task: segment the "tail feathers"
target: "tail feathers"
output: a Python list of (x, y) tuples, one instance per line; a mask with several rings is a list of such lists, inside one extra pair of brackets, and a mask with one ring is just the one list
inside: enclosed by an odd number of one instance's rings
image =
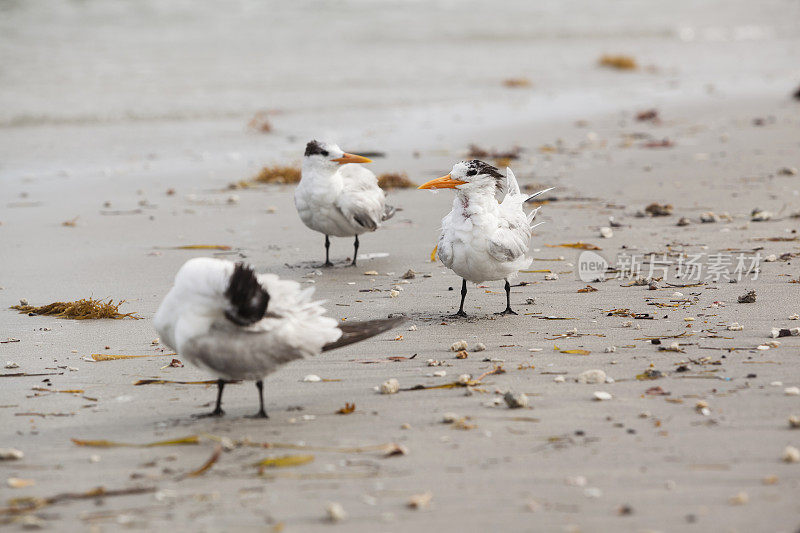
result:
[(550, 188), (537, 192), (532, 195), (531, 195), (524, 201), (527, 202), (539, 196), (554, 189), (556, 187), (550, 187)]
[(392, 329), (407, 320), (404, 316), (394, 318), (373, 320), (340, 324), (339, 328), (342, 332), (341, 337), (336, 341), (323, 346), (323, 351), (327, 351), (358, 342)]
[(389, 205), (385, 205), (383, 214), (382, 215), (382, 221), (385, 221), (393, 217), (396, 211), (396, 207)]
[(527, 216), (527, 223), (528, 221), (529, 225), (536, 216), (541, 208), (541, 206), (540, 206), (530, 212)]

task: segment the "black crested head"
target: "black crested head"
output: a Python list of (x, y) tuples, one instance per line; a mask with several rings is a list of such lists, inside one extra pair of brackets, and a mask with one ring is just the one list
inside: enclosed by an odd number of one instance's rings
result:
[(480, 160), (475, 159), (467, 162), (468, 171), (467, 172), (467, 176), (483, 175), (487, 175), (494, 178), (496, 181), (496, 185), (499, 190), (503, 188), (504, 177), (497, 168)]
[(234, 323), (241, 326), (250, 325), (262, 319), (265, 315), (270, 297), (266, 290), (260, 284), (254, 271), (251, 267), (240, 262), (235, 265), (234, 270), (230, 278), (229, 284), (225, 294), (231, 305), (231, 309), (225, 311), (225, 316)]
[(312, 140), (307, 143), (305, 151), (304, 156), (321, 155), (327, 157), (329, 153), (320, 142), (315, 140)]

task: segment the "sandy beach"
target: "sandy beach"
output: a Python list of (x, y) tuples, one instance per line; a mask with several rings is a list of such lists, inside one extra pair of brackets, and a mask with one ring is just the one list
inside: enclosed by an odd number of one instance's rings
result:
[[(29, 92), (20, 72), (4, 75), (0, 180), (4, 192), (0, 214), (0, 300), (6, 309), (24, 299), (33, 305), (84, 298), (113, 298), (142, 320), (68, 320), (1, 311), (0, 448), (19, 449), (24, 458), (0, 461), (0, 524), (10, 531), (36, 527), (61, 531), (171, 530), (182, 531), (795, 531), (800, 524), (800, 463), (784, 461), (786, 447), (800, 448), (800, 429), (790, 428), (789, 416), (800, 417), (800, 336), (772, 337), (772, 330), (800, 327), (797, 214), (800, 210), (800, 102), (791, 98), (800, 78), (792, 53), (800, 42), (796, 4), (770, 1), (760, 11), (740, 2), (713, 25), (713, 6), (696, 13), (682, 3), (660, 23), (638, 2), (620, 19), (591, 11), (555, 30), (559, 8), (536, 13), (515, 2), (495, 21), (481, 26), (482, 10), (467, 2), (461, 11), (436, 2), (429, 20), (413, 30), (375, 37), (392, 16), (414, 17), (423, 7), (413, 2), (371, 8), (352, 1), (342, 9), (377, 22), (342, 40), (323, 33), (333, 56), (353, 54), (371, 37), (377, 42), (365, 62), (348, 77), (334, 78), (322, 58), (292, 40), (292, 21), (278, 33), (297, 47), (288, 57), (266, 53), (279, 74), (267, 87), (231, 68), (239, 94), (224, 85), (221, 62), (203, 72), (206, 92), (168, 83), (192, 72), (182, 60), (207, 49), (181, 49), (157, 62), (158, 42), (148, 41), (134, 65), (156, 65), (106, 97), (103, 75), (82, 83), (66, 76), (61, 96), (46, 90), (48, 62), (80, 55), (89, 64), (125, 57), (127, 39), (153, 14), (137, 13), (113, 50), (93, 51), (80, 39), (47, 60), (41, 50), (76, 33), (76, 7), (66, 3), (49, 18), (25, 8), (7, 10), (6, 29), (17, 27), (0, 49), (31, 73)], [(308, 138), (326, 138), (353, 152), (384, 152), (370, 167), (375, 173), (404, 172), (417, 184), (447, 173), (475, 145), (490, 150), (521, 149), (510, 165), (527, 190), (550, 187), (532, 243), (534, 263), (511, 291), (517, 316), (496, 317), (506, 300), (501, 281), (470, 286), (464, 320), (447, 317), (458, 308), (459, 277), (430, 259), (442, 217), (453, 203), (450, 191), (391, 190), (387, 197), (400, 211), (378, 233), (363, 235), (358, 268), (344, 266), (352, 251), (350, 239), (333, 239), (334, 269), (315, 269), (324, 257), (323, 238), (301, 225), (293, 205), (293, 185), (263, 185), (231, 190), (229, 184), (253, 177), (264, 165), (297, 163)], [(243, 418), (257, 409), (255, 388), (247, 382), (226, 389), (224, 419), (192, 419), (212, 405), (214, 386), (174, 383), (135, 385), (138, 380), (201, 381), (210, 376), (190, 366), (171, 368), (169, 350), (158, 343), (151, 319), (181, 264), (198, 255), (237, 259), (310, 286), (336, 319), (361, 320), (403, 313), (407, 323), (374, 339), (291, 364), (266, 379), (268, 421)], [(450, 29), (431, 45), (430, 62), (443, 70), (422, 87), (409, 80), (426, 69), (415, 63), (398, 73), (377, 61), (382, 57), (415, 58), (423, 41), (449, 22), (467, 25), (471, 41)], [(604, 281), (581, 280), (578, 244), (590, 245), (611, 267)], [(244, 10), (226, 22), (244, 24), (218, 54), (236, 58), (247, 38), (262, 39)], [(608, 52), (630, 53), (641, 63), (634, 73), (597, 67), (596, 60)], [(186, 20), (184, 38), (212, 47), (216, 31), (199, 36), (208, 12)], [(89, 2), (86, 23), (95, 39), (106, 39), (106, 9)], [(140, 444), (187, 438), (194, 443), (147, 447), (77, 445), (72, 439)], [(255, 132), (246, 125), (257, 110), (270, 110), (271, 133)], [(289, 82), (288, 62), (306, 56), (321, 76), (305, 71)], [(625, 261), (638, 261), (643, 276), (660, 277), (652, 289), (625, 273)], [(527, 394), (530, 407), (511, 410), (501, 398), (508, 391)], [(305, 464), (259, 469), (257, 462), (289, 455)], [(380, 395), (374, 388), (392, 377), (405, 389), (396, 394)], [(603, 370), (605, 382), (579, 383), (583, 371)], [(465, 373), (481, 380), (475, 386), (446, 388)], [(23, 509), (17, 498), (64, 495)], [(697, 280), (681, 269), (691, 256), (702, 266)], [(326, 505), (339, 503), (348, 517), (331, 522)], [(38, 49), (29, 43), (37, 28), (51, 30)], [(150, 356), (96, 362), (91, 354)], [(449, 347), (466, 340), (468, 356), (460, 360)], [(652, 203), (671, 206), (667, 216), (650, 216)], [(308, 16), (325, 18), (325, 6), (310, 3)], [(530, 86), (508, 88), (503, 79), (530, 79)], [(650, 256), (671, 263), (650, 274)], [(294, 21), (291, 8), (279, 8), (276, 20)], [(97, 487), (134, 494), (86, 495)], [(176, 249), (193, 244), (230, 249)], [(737, 302), (754, 289), (755, 303)], [(611, 238), (600, 236), (614, 218)], [(15, 489), (11, 478), (33, 482)], [(336, 414), (348, 402), (355, 412)], [(221, 448), (209, 469), (200, 469)]]

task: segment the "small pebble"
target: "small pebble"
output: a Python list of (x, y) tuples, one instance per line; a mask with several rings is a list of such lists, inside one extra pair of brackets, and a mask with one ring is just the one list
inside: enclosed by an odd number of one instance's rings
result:
[(612, 238), (614, 233), (613, 232), (612, 228), (608, 227), (601, 227), (600, 230), (600, 236), (603, 238)]
[(596, 391), (593, 395), (594, 400), (599, 401), (605, 401), (610, 400), (614, 397), (609, 393), (604, 391)]
[(597, 369), (591, 369), (583, 372), (579, 375), (577, 379), (578, 383), (587, 384), (591, 384), (604, 383), (606, 380), (606, 374), (603, 370)]
[(398, 290), (392, 289), (390, 292), (390, 297), (392, 298), (396, 298), (398, 297), (400, 293)]
[(0, 448), (0, 461), (13, 460), (20, 460), (24, 457), (24, 453), (18, 449), (10, 448)]
[(319, 382), (321, 381), (321, 377), (317, 375), (311, 374), (307, 375), (303, 378), (304, 383), (305, 382)]
[(5, 368), (8, 369), (14, 369), (19, 368), (20, 365), (17, 363), (13, 361), (7, 361), (5, 365)]
[(514, 409), (527, 407), (529, 402), (527, 395), (523, 393), (514, 393), (510, 391), (503, 396), (504, 401), (505, 401), (509, 408)]
[(796, 387), (788, 387), (784, 389), (784, 394), (788, 396), (800, 396), (800, 388)]
[[(800, 428), (800, 416), (792, 415), (793, 416), (789, 416), (788, 420), (790, 428), (796, 429)], [(0, 454), (2, 453), (1, 451)]]
[(741, 331), (744, 329), (743, 326), (736, 322), (734, 322), (729, 325), (728, 325), (726, 329), (730, 331)]
[(562, 375), (558, 375), (560, 376), (555, 376), (553, 379), (554, 382), (559, 383), (564, 383), (566, 380), (564, 376)]
[(473, 351), (477, 352), (484, 351), (486, 350), (486, 346), (482, 343), (480, 342), (476, 344), (473, 350)]
[(468, 385), (471, 381), (471, 375), (469, 374), (461, 374), (458, 378), (457, 382), (462, 385)]
[(544, 280), (547, 281), (554, 281), (559, 279), (558, 274), (554, 273), (549, 273), (544, 276)]
[(617, 347), (615, 346), (609, 346), (604, 349), (604, 353), (614, 353), (617, 351)]

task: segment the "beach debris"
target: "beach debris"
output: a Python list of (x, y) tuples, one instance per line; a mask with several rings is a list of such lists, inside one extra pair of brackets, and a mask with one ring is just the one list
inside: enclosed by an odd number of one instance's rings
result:
[(20, 460), (24, 458), (24, 453), (18, 449), (12, 448), (0, 448), (0, 461), (7, 461)]
[(703, 400), (699, 400), (695, 405), (695, 411), (704, 416), (709, 416), (711, 413), (709, 406), (707, 402)]
[(793, 176), (798, 174), (798, 169), (794, 167), (782, 167), (777, 171), (778, 175), (787, 176)]
[(784, 389), (784, 394), (788, 396), (800, 396), (800, 388), (796, 387), (788, 387)]
[(549, 274), (545, 274), (544, 279), (546, 281), (554, 281), (559, 279), (559, 277), (557, 273), (547, 273)]
[(729, 500), (730, 505), (746, 505), (749, 501), (749, 497), (746, 492), (742, 491), (733, 496)]
[(678, 221), (676, 225), (677, 226), (687, 226), (691, 224), (690, 219), (686, 217), (681, 217)]
[(655, 202), (648, 205), (645, 209), (645, 213), (646, 213), (653, 217), (666, 216), (672, 215), (673, 210), (673, 206), (670, 204), (660, 204)]
[(184, 437), (147, 443), (125, 443), (107, 440), (83, 440), (74, 438), (70, 439), (74, 444), (79, 446), (109, 448), (116, 447), (150, 448), (154, 447), (184, 445), (195, 445), (200, 443), (200, 439), (198, 435), (192, 435)]
[(714, 213), (712, 212), (705, 212), (700, 215), (700, 219), (702, 223), (715, 223), (719, 221), (720, 217)]
[(577, 293), (585, 293), (596, 292), (599, 290), (589, 285), (584, 286), (586, 287), (577, 290)]
[(469, 374), (461, 374), (458, 378), (456, 382), (456, 383), (460, 385), (465, 386), (469, 385), (472, 381), (472, 376)]
[(773, 214), (769, 211), (763, 210), (759, 208), (754, 208), (751, 213), (751, 222), (758, 222), (767, 221), (773, 218)]
[(585, 371), (578, 375), (577, 382), (583, 384), (590, 384), (605, 383), (606, 379), (606, 374), (603, 370), (599, 369), (591, 369)]
[(553, 381), (557, 383), (564, 383), (566, 380), (564, 376), (562, 375), (558, 375), (553, 378)]
[(468, 349), (468, 345), (466, 341), (464, 340), (460, 340), (455, 342), (449, 347), (450, 351), (456, 352), (464, 350), (464, 351)]
[[(154, 379), (142, 379), (134, 382), (133, 386), (156, 385), (170, 384), (189, 385), (214, 385), (218, 383), (218, 380), (209, 380), (189, 381)], [(234, 381), (226, 381), (228, 385), (242, 382), (239, 380)]]
[(256, 176), (252, 178), (252, 182), (256, 183), (275, 184), (286, 184), (299, 183), (301, 176), (301, 170), (298, 166), (276, 165), (271, 166), (264, 166)]
[(396, 394), (399, 390), (399, 382), (396, 378), (392, 378), (380, 384), (380, 394)]
[(645, 393), (646, 395), (657, 396), (668, 396), (672, 393), (666, 391), (660, 386), (654, 386), (656, 387), (651, 387), (646, 390)]
[(256, 131), (262, 133), (268, 133), (272, 131), (272, 126), (268, 119), (269, 112), (265, 111), (257, 111), (248, 123), (248, 128)]
[(327, 518), (330, 522), (337, 523), (344, 521), (348, 518), (348, 514), (344, 509), (342, 505), (336, 502), (332, 502), (327, 504), (325, 510), (326, 510)]
[(517, 393), (509, 391), (504, 394), (503, 399), (509, 408), (514, 409), (527, 407), (529, 403), (529, 400), (526, 394), (522, 393)]
[(17, 363), (13, 361), (7, 361), (5, 365), (5, 368), (8, 369), (15, 369), (20, 367), (21, 366)]
[(479, 342), (474, 346), (473, 351), (478, 352), (484, 351), (487, 349), (486, 348), (485, 344)]
[(634, 57), (626, 55), (603, 54), (598, 61), (599, 66), (621, 70), (634, 70), (638, 68), (638, 65)]
[(6, 480), (8, 486), (15, 489), (22, 488), (30, 487), (35, 485), (35, 480), (30, 479), (26, 479), (14, 477), (11, 477)]
[(776, 338), (792, 336), (796, 336), (800, 335), (800, 328), (771, 328), (770, 338)]
[(429, 507), (433, 497), (433, 492), (427, 491), (419, 494), (412, 495), (407, 502), (407, 506), (412, 509), (421, 510)]
[(186, 474), (185, 477), (198, 477), (202, 475), (206, 472), (218, 461), (221, 456), (223, 449), (223, 445), (217, 445), (209, 458), (198, 468)]
[(576, 249), (589, 250), (602, 250), (601, 248), (595, 245), (589, 243), (585, 243), (580, 241), (573, 243), (564, 243), (552, 245), (550, 244), (545, 244), (546, 247), (554, 248), (559, 247)]
[(399, 297), (400, 293), (398, 290), (394, 289), (393, 289), (391, 290), (390, 291), (390, 296), (391, 298), (395, 298)]
[(86, 500), (91, 499), (95, 500), (107, 497), (135, 495), (150, 493), (157, 491), (155, 487), (134, 487), (122, 489), (108, 490), (101, 486), (84, 492), (74, 493), (62, 493), (48, 497), (35, 497), (15, 498), (12, 502), (9, 507), (0, 508), (0, 515), (20, 514), (34, 511), (50, 505), (61, 503), (65, 501), (80, 500)]
[(91, 355), (82, 359), (88, 361), (101, 362), (106, 361), (128, 359), (157, 357), (172, 356), (177, 355), (174, 353), (167, 354), (154, 354), (136, 355), (114, 354), (89, 354)]
[(800, 462), (800, 450), (792, 446), (786, 446), (782, 454), (782, 461), (789, 463), (795, 463)]
[(605, 348), (604, 349), (604, 353), (614, 353), (617, 351), (617, 347), (612, 345), (613, 346), (608, 346)]
[(385, 173), (378, 176), (378, 186), (382, 189), (386, 190), (415, 188), (417, 184), (411, 181), (408, 177), (406, 173)]
[(554, 350), (559, 352), (563, 354), (574, 355), (579, 355), (583, 356), (588, 355), (592, 352), (584, 349), (575, 349), (561, 350), (558, 346), (554, 345)]
[(72, 219), (67, 220), (62, 222), (61, 226), (68, 227), (76, 227), (79, 216), (77, 216)]
[(319, 382), (323, 380), (320, 376), (313, 374), (309, 374), (304, 377), (302, 381), (305, 382)]
[(745, 328), (737, 322), (733, 322), (726, 327), (727, 330), (732, 331), (741, 331)]
[(528, 78), (522, 77), (516, 78), (507, 78), (502, 81), (502, 85), (507, 88), (524, 88), (529, 87), (533, 84)]
[(643, 373), (636, 375), (636, 379), (640, 381), (651, 380), (659, 379), (664, 377), (663, 372), (652, 368), (644, 371)]
[(371, 271), (366, 271), (365, 270), (364, 275), (371, 276), (378, 276), (379, 274), (378, 272), (374, 270), (369, 270)]
[(416, 277), (416, 272), (412, 269), (408, 269), (401, 277), (401, 279), (406, 279), (404, 280), (413, 279)]
[(337, 414), (345, 415), (350, 414), (354, 412), (356, 408), (356, 404), (354, 403), (350, 403), (346, 402), (344, 407), (341, 408), (336, 411)]
[[(800, 429), (800, 416), (795, 415), (791, 415), (790, 417), (789, 415), (788, 421), (790, 428), (796, 429)], [(2, 450), (0, 450), (0, 458), (2, 458)]]
[(658, 350), (661, 351), (676, 352), (681, 353), (685, 353), (685, 351), (681, 348), (677, 342), (673, 342), (668, 346), (667, 347), (663, 346), (659, 346)]
[(120, 313), (119, 308), (126, 300), (120, 300), (115, 305), (113, 299), (106, 301), (90, 298), (67, 302), (56, 302), (41, 306), (34, 306), (23, 304), (10, 307), (22, 313), (26, 313), (30, 316), (52, 316), (57, 318), (80, 319), (121, 319), (125, 318), (140, 319), (135, 313)]
[(485, 159), (489, 158), (494, 159), (506, 159), (510, 160), (519, 159), (523, 148), (517, 146), (505, 151), (499, 151), (494, 149), (488, 150), (482, 148), (474, 144), (470, 144), (468, 148), (468, 156), (472, 158), (481, 159)]
[(646, 142), (641, 146), (647, 148), (669, 148), (674, 146), (676, 144), (668, 138), (666, 138), (659, 140), (654, 140)]
[(392, 443), (389, 445), (387, 445), (385, 452), (383, 456), (385, 458), (406, 455), (409, 453), (409, 449), (405, 446), (401, 444), (396, 443)]
[(461, 350), (457, 352), (455, 358), (458, 359), (467, 359), (468, 357), (468, 352), (464, 350)]
[(613, 397), (610, 393), (603, 391), (597, 391), (593, 393), (593, 399), (596, 401), (607, 401), (612, 399)]
[(183, 368), (184, 364), (178, 359), (173, 358), (171, 362), (168, 364), (159, 369), (163, 370), (167, 368)]
[(314, 461), (314, 455), (308, 454), (290, 454), (274, 457), (270, 457), (257, 462), (254, 466), (261, 468), (259, 469), (292, 467), (307, 464)]
[(439, 370), (441, 371), (436, 371), (432, 373), (432, 376), (435, 377), (445, 377), (447, 373), (445, 370)]
[(656, 109), (650, 109), (641, 111), (636, 114), (636, 120), (642, 122), (648, 121), (651, 122), (660, 122), (659, 111)]
[(738, 303), (755, 303), (756, 299), (756, 290), (750, 290), (745, 293), (737, 298)]
[(612, 238), (614, 234), (612, 228), (608, 227), (601, 227), (599, 231), (601, 237), (604, 238)]

